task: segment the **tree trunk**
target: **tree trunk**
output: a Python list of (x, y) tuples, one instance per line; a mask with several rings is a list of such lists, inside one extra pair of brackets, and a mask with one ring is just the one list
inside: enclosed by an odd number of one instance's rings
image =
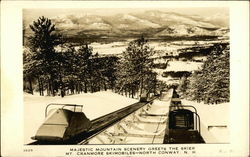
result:
[(39, 95), (42, 96), (41, 83), (41, 81), (39, 77), (38, 76), (38, 81), (39, 91)]
[(95, 92), (94, 91), (94, 88), (92, 80), (93, 81), (91, 78), (91, 84), (90, 82), (91, 89), (91, 93)]
[(54, 88), (53, 79), (49, 80), (51, 81), (50, 86), (51, 84), (51, 90), (52, 96), (55, 96)]
[(30, 91), (33, 96), (33, 92), (32, 81), (30, 77), (29, 76), (29, 79)]
[(43, 97), (44, 95), (44, 89), (43, 80), (41, 78), (41, 93)]
[(127, 88), (125, 88), (125, 95), (127, 98)]
[(104, 90), (107, 91), (107, 88), (105, 80), (104, 83)]
[(63, 98), (65, 96), (64, 85), (63, 83), (61, 73), (60, 75), (60, 85), (61, 97)]
[(50, 81), (48, 81), (47, 84), (47, 95), (50, 96)]
[(140, 92), (139, 96), (140, 98), (143, 92), (143, 77), (141, 77), (140, 84)]
[(84, 81), (84, 92), (87, 93), (87, 83), (88, 82)]

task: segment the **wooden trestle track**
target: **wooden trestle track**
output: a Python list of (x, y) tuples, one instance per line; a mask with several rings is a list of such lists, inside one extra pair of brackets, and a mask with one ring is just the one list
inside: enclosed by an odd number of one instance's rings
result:
[[(176, 91), (171, 90), (161, 93), (160, 97), (153, 97), (148, 101), (142, 102), (138, 102), (105, 115), (91, 121), (92, 125), (90, 129), (86, 132), (83, 132), (67, 140), (55, 142), (36, 141), (28, 145), (42, 145), (85, 144), (124, 144), (135, 143), (139, 144), (146, 143), (151, 144), (156, 143), (160, 144), (173, 143), (205, 143), (205, 142), (200, 133), (200, 118), (195, 107), (188, 105), (182, 105), (181, 100), (176, 92)], [(191, 107), (194, 111), (186, 109)], [(154, 100), (160, 98), (160, 102)]]

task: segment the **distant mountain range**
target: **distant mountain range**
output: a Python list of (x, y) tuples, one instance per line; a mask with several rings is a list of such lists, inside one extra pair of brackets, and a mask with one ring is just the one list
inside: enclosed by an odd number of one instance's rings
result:
[[(226, 35), (229, 31), (228, 24), (228, 18), (223, 15), (213, 15), (210, 17), (203, 17), (196, 15), (195, 16), (185, 15), (179, 13), (158, 11), (159, 10), (151, 10), (147, 11), (138, 13), (116, 14), (108, 16), (92, 15), (84, 14), (70, 15), (66, 15), (58, 16), (51, 18), (56, 25), (57, 30), (65, 36), (73, 38), (75, 37), (80, 38), (95, 38), (129, 37), (133, 37), (143, 35), (150, 37), (178, 36), (222, 36)], [(27, 34), (31, 33), (31, 30), (25, 30)]]

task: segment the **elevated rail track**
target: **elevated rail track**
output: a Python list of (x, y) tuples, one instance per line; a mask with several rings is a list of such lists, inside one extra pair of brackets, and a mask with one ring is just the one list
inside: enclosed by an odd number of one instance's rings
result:
[(145, 102), (138, 102), (95, 119), (91, 121), (92, 127), (86, 132), (80, 134), (67, 140), (58, 142), (38, 141), (28, 144), (31, 145), (40, 145), (73, 144), (77, 144), (81, 145), (88, 144), (151, 144), (159, 143), (157, 144), (170, 143), (203, 143), (205, 142), (200, 134), (200, 128), (199, 116), (195, 108), (193, 112), (184, 108), (189, 106), (181, 105), (181, 100), (174, 96), (176, 92), (171, 89), (167, 91), (162, 92), (160, 97), (154, 97), (150, 100)]
[(138, 102), (128, 106), (115, 111), (105, 115), (97, 118), (93, 120), (91, 120), (92, 126), (89, 131), (72, 138), (69, 140), (58, 142), (41, 141), (37, 141), (27, 144), (30, 145), (46, 145), (51, 144), (55, 145), (59, 144), (77, 144), (85, 139), (90, 137), (105, 129), (111, 125), (122, 119), (133, 112), (134, 112), (140, 108), (152, 102), (155, 98), (154, 98), (147, 102)]

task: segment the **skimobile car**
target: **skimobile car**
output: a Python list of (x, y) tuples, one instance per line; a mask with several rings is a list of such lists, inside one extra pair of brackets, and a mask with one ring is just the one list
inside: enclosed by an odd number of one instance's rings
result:
[[(31, 139), (39, 141), (58, 141), (58, 142), (67, 140), (78, 135), (88, 131), (91, 127), (92, 126), (91, 122), (85, 115), (82, 111), (82, 105), (64, 104), (48, 104), (45, 110), (45, 119), (43, 123), (39, 128), (37, 131), (35, 136), (31, 137)], [(47, 113), (48, 108), (52, 107), (51, 106), (57, 107), (57, 108), (50, 109)], [(58, 107), (59, 105), (60, 107), (59, 109)]]

